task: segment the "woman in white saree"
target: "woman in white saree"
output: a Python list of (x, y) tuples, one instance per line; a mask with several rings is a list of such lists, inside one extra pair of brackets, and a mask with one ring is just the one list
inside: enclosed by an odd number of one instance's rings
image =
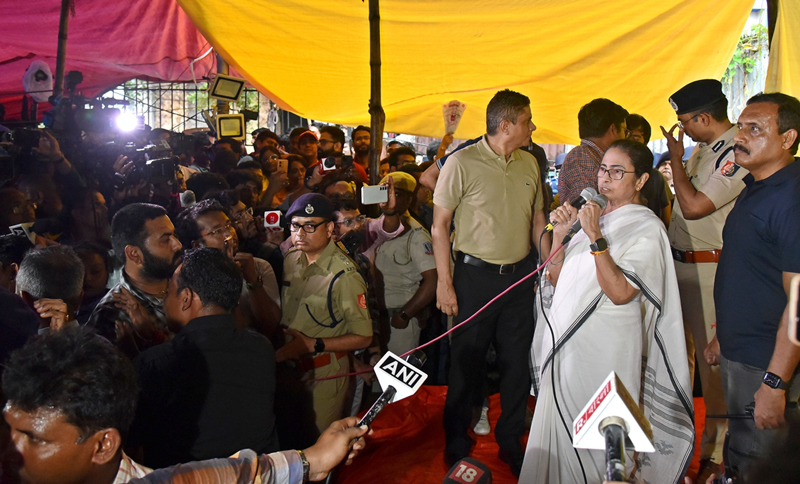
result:
[(609, 200), (605, 210), (591, 201), (578, 211), (566, 203), (551, 214), (551, 221), (559, 222), (553, 233), (554, 249), (577, 219), (582, 227), (563, 251), (553, 257), (547, 269), (547, 280), (542, 278), (541, 298), (537, 298), (537, 320), (532, 349), (533, 389), (537, 399), (520, 482), (542, 484), (594, 484), (603, 482), (605, 470), (604, 451), (573, 450), (570, 431), (573, 421), (611, 371), (615, 371), (652, 426), (656, 452), (651, 454), (627, 453), (626, 464), (629, 477), (644, 480), (652, 484), (680, 482), (691, 460), (694, 440), (693, 407), (678, 289), (668, 239), (662, 223), (641, 201), (639, 191), (647, 179), (653, 157), (643, 144), (629, 140), (620, 140), (611, 145), (606, 152), (598, 173), (598, 191)]

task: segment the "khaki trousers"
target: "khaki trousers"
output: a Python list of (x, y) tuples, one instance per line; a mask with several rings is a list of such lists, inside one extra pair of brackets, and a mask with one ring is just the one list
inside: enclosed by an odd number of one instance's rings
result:
[[(719, 366), (712, 367), (707, 364), (704, 355), (704, 351), (709, 342), (715, 336), (716, 326), (715, 309), (713, 293), (717, 263), (701, 263), (691, 264), (674, 261), (680, 292), (690, 374), (694, 378), (695, 354), (703, 392), (703, 396), (707, 414), (727, 414)], [(710, 419), (705, 421), (705, 426), (701, 441), (701, 459), (711, 458), (717, 463), (722, 462), (722, 449), (727, 429), (727, 421), (722, 419)]]

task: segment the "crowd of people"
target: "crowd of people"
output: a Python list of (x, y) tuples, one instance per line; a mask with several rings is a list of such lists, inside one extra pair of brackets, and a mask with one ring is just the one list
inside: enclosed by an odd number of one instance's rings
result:
[[(83, 126), (80, 139), (42, 130), (18, 130), (7, 149), (15, 168), (0, 192), (0, 367), (10, 445), (4, 473), (29, 482), (167, 482), (178, 474), (188, 481), (251, 482), (226, 476), (260, 475), (267, 483), (318, 480), (343, 459), (350, 461), (365, 444), (355, 416), (370, 403), (375, 375), (370, 370), (387, 350), (401, 356), (451, 326), (444, 421), (448, 465), (468, 456), (486, 413), (488, 351), (496, 353), (502, 412), (494, 428), (501, 459), (522, 482), (581, 483), (602, 481), (606, 464), (602, 453), (572, 450), (570, 425), (610, 371), (615, 371), (651, 424), (656, 453), (629, 455), (627, 473), (633, 479), (669, 483), (681, 481), (692, 458), (695, 428), (692, 389), (696, 363), (708, 414), (754, 414), (754, 419), (706, 420), (701, 465), (710, 472), (744, 477), (785, 433), (785, 413), (797, 399), (800, 350), (787, 339), (787, 282), (800, 268), (793, 241), (800, 240), (800, 165), (794, 162), (800, 128), (800, 101), (780, 93), (755, 95), (734, 125), (719, 81), (700, 80), (683, 87), (669, 99), (679, 123), (664, 132), (669, 146), (668, 159), (656, 166), (646, 144), (653, 133), (648, 120), (607, 99), (592, 99), (578, 113), (581, 143), (566, 155), (555, 198), (546, 179), (548, 164), (544, 151), (530, 140), (536, 127), (529, 97), (510, 90), (499, 91), (488, 104), (486, 134), (449, 151), (452, 133), (428, 147), (427, 161), (418, 165), (416, 150), (392, 141), (378, 169), (387, 200), (365, 205), (360, 195), (369, 178), (370, 129), (359, 125), (348, 137), (340, 127), (298, 128), (283, 138), (264, 128), (255, 133), (252, 153), (237, 139), (182, 135), (159, 129), (120, 134), (97, 124)], [(529, 392), (537, 399), (526, 449), (522, 445)], [(683, 135), (699, 143), (684, 167)], [(573, 206), (587, 187), (600, 194), (580, 207)], [(547, 260), (538, 278), (527, 277)]]

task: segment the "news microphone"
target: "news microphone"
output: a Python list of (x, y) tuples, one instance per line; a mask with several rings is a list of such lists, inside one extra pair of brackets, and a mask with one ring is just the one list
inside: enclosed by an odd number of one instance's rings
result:
[(467, 457), (461, 459), (453, 465), (448, 472), (442, 484), (492, 484), (492, 474), (490, 469), (484, 464), (472, 458)]
[[(421, 387), (427, 376), (421, 369), (427, 359), (425, 353), (418, 349), (403, 359), (391, 352), (387, 351), (373, 369), (382, 388), (383, 392), (358, 423), (358, 427), (365, 425), (369, 426), (385, 406), (412, 395)], [(325, 480), (325, 484), (331, 484), (336, 481), (333, 469)], [(453, 481), (465, 484), (471, 484), (472, 481)]]
[(381, 386), (384, 390), (377, 400), (359, 422), (357, 426), (369, 425), (387, 404), (395, 402), (412, 395), (421, 387), (427, 376), (421, 369), (427, 359), (425, 353), (421, 350), (416, 350), (404, 360), (388, 351), (374, 367), (375, 374)]
[(196, 197), (195, 193), (191, 190), (186, 190), (180, 194), (180, 203), (182, 208), (188, 208), (196, 205)]
[[(580, 209), (584, 204), (598, 196), (598, 194), (594, 188), (586, 187), (580, 194), (580, 195), (570, 202), (570, 205), (576, 209)], [(545, 229), (546, 232), (551, 232), (558, 223), (559, 222), (550, 222)]]
[[(581, 223), (579, 218), (572, 226), (567, 234), (562, 241), (562, 245), (567, 244), (571, 239), (581, 228)], [(598, 194), (590, 200), (599, 205), (601, 209), (605, 209), (608, 203), (607, 198), (603, 195)]]
[(606, 456), (605, 481), (625, 481), (625, 457), (626, 443), (630, 443), (636, 452), (654, 452), (653, 437), (651, 426), (639, 407), (630, 395), (616, 374), (612, 371), (572, 424), (573, 448), (605, 450)]

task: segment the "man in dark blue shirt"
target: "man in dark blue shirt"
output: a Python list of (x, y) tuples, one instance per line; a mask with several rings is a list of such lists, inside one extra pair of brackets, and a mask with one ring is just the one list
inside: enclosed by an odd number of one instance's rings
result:
[(800, 351), (788, 338), (788, 289), (791, 278), (800, 272), (800, 164), (794, 160), (800, 140), (800, 100), (784, 94), (772, 93), (753, 96), (739, 118), (739, 131), (734, 138), (735, 162), (751, 172), (743, 179), (746, 185), (726, 221), (723, 232), (723, 248), (717, 271), (714, 292), (716, 311), (718, 344), (713, 340), (706, 352), (708, 363), (721, 363), (723, 386), (729, 414), (743, 414), (747, 405), (755, 403), (755, 420), (737, 419), (729, 421), (729, 455), (725, 457), (725, 468), (745, 475), (752, 462), (766, 453), (771, 445), (779, 439), (783, 431), (787, 401), (796, 403), (800, 390), (800, 377), (797, 373)]

